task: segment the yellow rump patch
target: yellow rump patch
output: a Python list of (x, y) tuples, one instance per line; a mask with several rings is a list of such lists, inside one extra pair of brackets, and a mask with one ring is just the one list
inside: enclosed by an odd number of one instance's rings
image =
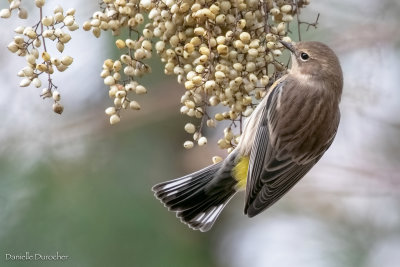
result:
[(249, 163), (249, 157), (246, 156), (241, 158), (237, 164), (233, 169), (233, 175), (236, 181), (237, 180), (238, 181), (237, 188), (240, 189), (245, 189), (247, 180), (247, 176)]

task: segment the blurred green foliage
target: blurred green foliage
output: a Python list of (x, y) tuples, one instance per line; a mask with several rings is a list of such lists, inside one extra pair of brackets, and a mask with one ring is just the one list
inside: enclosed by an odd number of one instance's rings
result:
[[(1, 177), (0, 182), (0, 202), (1, 214), (0, 247), (1, 255), (0, 266), (212, 266), (210, 251), (207, 248), (208, 241), (206, 236), (185, 227), (154, 198), (150, 189), (153, 184), (182, 174), (179, 159), (175, 154), (183, 139), (181, 128), (182, 122), (180, 117), (173, 116), (166, 120), (153, 122), (138, 128), (134, 127), (107, 135), (90, 136), (88, 153), (84, 158), (68, 159), (59, 159), (52, 155), (27, 169), (20, 169), (22, 162), (9, 160), (4, 155), (0, 160)], [(16, 254), (24, 254), (26, 250), (32, 253), (53, 254), (58, 253), (69, 256), (68, 261), (25, 261), (5, 261), (5, 253)]]

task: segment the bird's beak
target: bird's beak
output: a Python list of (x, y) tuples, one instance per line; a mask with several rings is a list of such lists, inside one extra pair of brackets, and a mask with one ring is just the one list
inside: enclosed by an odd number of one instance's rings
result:
[(293, 45), (293, 44), (283, 41), (280, 40), (279, 42), (289, 50), (293, 53), (295, 54), (295, 50), (296, 51)]

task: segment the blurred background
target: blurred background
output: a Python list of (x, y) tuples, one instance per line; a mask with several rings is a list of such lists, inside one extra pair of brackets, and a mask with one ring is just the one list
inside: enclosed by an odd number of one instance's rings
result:
[[(300, 16), (304, 20), (312, 22), (320, 12), (318, 29), (302, 33), (302, 39), (324, 41), (338, 53), (344, 71), (345, 87), (341, 105), (342, 119), (336, 140), (322, 159), (303, 180), (280, 201), (267, 211), (250, 220), (243, 215), (243, 194), (239, 194), (223, 212), (213, 229), (207, 233), (194, 232), (183, 225), (154, 198), (150, 189), (153, 184), (189, 173), (210, 164), (212, 155), (226, 156), (210, 139), (209, 146), (186, 151), (181, 145), (189, 136), (182, 130), (187, 118), (179, 114), (179, 100), (184, 88), (177, 85), (173, 77), (165, 77), (159, 63), (154, 59), (152, 79), (144, 79), (143, 83), (149, 88), (148, 94), (140, 98), (142, 111), (123, 113), (121, 123), (111, 127), (103, 110), (111, 104), (107, 90), (99, 76), (103, 60), (113, 54), (113, 39), (105, 34), (98, 40), (89, 33), (80, 30), (72, 33), (72, 39), (63, 52), (74, 57), (74, 64), (64, 73), (55, 77), (54, 82), (59, 85), (65, 110), (61, 117), (51, 111), (51, 101), (39, 98), (40, 90), (33, 88), (19, 88), (18, 70), (24, 66), (24, 60), (8, 52), (7, 45), (13, 37), (12, 29), (27, 21), (0, 20), (0, 61), (0, 116), (2, 124), (0, 128), (0, 266), (152, 266), (313, 267), (394, 267), (400, 264), (400, 94), (399, 85), (400, 37), (398, 33), (400, 5), (397, 1), (347, 0), (329, 1), (312, 1)], [(69, 255), (68, 260), (53, 262), (5, 261), (5, 253), (20, 255), (27, 251), (32, 253)], [(77, 7), (77, 20), (80, 25), (96, 10), (96, 2), (60, 1), (64, 8)], [(207, 135), (216, 137), (220, 132), (210, 131)], [(292, 39), (297, 40), (294, 24)], [(56, 3), (48, 3), (51, 11)], [(37, 15), (30, 13), (31, 21)]]

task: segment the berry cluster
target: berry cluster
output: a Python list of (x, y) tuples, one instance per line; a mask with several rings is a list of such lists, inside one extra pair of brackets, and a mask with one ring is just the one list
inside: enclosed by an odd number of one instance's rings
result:
[[(164, 65), (165, 75), (177, 75), (177, 81), (185, 86), (186, 90), (181, 98), (181, 113), (201, 120), (199, 126), (187, 122), (184, 128), (186, 132), (192, 135), (192, 139), (184, 142), (184, 148), (192, 148), (195, 140), (199, 146), (207, 144), (207, 138), (202, 135), (203, 126), (215, 127), (218, 121), (231, 121), (224, 131), (224, 136), (217, 142), (220, 148), (232, 151), (239, 141), (241, 133), (233, 134), (232, 127), (242, 124), (243, 119), (251, 115), (256, 104), (265, 94), (266, 90), (286, 69), (285, 64), (279, 61), (279, 57), (282, 53), (283, 47), (279, 40), (292, 41), (288, 36), (288, 25), (301, 8), (310, 3), (308, 0), (168, 0), (103, 0), (100, 6), (101, 10), (94, 13), (90, 21), (84, 22), (83, 29), (91, 32), (98, 38), (102, 31), (111, 30), (114, 36), (119, 36), (124, 29), (128, 30), (130, 38), (125, 40), (118, 39), (115, 44), (122, 52), (119, 60), (106, 59), (101, 76), (109, 87), (109, 96), (114, 99), (114, 106), (106, 109), (106, 114), (110, 115), (110, 123), (114, 124), (120, 121), (120, 110), (129, 108), (139, 110), (141, 106), (129, 96), (129, 92), (139, 94), (146, 93), (146, 89), (138, 83), (137, 78), (151, 70), (144, 60), (151, 58), (152, 44)], [(227, 110), (210, 116), (209, 106), (223, 105)], [(146, 15), (150, 22), (144, 25)], [(131, 38), (133, 33), (137, 39)]]
[(137, 78), (151, 72), (151, 67), (144, 62), (152, 56), (152, 46), (151, 39), (153, 35), (152, 29), (149, 24), (144, 26), (144, 30), (140, 31), (138, 27), (142, 27), (145, 20), (144, 14), (149, 12), (151, 6), (151, 1), (144, 5), (139, 3), (139, 1), (132, 1), (118, 0), (114, 1), (108, 0), (103, 0), (102, 6), (102, 11), (98, 11), (94, 13), (90, 21), (84, 22), (83, 29), (87, 31), (91, 31), (96, 37), (100, 36), (102, 30), (106, 31), (111, 29), (113, 36), (118, 36), (124, 28), (128, 29), (129, 34), (129, 38), (124, 40), (120, 39), (116, 40), (115, 45), (121, 52), (120, 58), (116, 60), (106, 59), (103, 65), (103, 69), (100, 75), (104, 80), (104, 82), (109, 88), (109, 94), (110, 98), (114, 99), (114, 106), (106, 109), (106, 114), (110, 116), (110, 123), (113, 124), (120, 122), (120, 110), (127, 109), (139, 110), (141, 108), (139, 103), (132, 99), (132, 94), (140, 95), (147, 93), (147, 89), (138, 83)]
[[(147, 93), (147, 89), (137, 81), (140, 77), (151, 72), (151, 68), (147, 63), (154, 49), (164, 64), (164, 72), (168, 75), (175, 75), (178, 83), (182, 84), (186, 89), (181, 98), (181, 113), (199, 120), (198, 125), (187, 123), (183, 129), (193, 137), (183, 143), (185, 148), (192, 148), (196, 143), (200, 146), (207, 144), (208, 140), (203, 134), (204, 127), (215, 127), (218, 122), (227, 121), (223, 136), (218, 141), (218, 146), (230, 152), (239, 142), (243, 120), (250, 115), (261, 98), (265, 96), (267, 88), (286, 71), (286, 64), (282, 63), (280, 57), (284, 48), (280, 41), (292, 42), (287, 32), (289, 25), (296, 15), (300, 38), (300, 22), (298, 17), (300, 10), (309, 4), (310, 0), (101, 0), (100, 10), (93, 13), (91, 19), (83, 23), (83, 30), (92, 32), (95, 37), (99, 37), (103, 31), (111, 31), (113, 36), (118, 36), (115, 43), (120, 52), (118, 59), (105, 59), (100, 75), (109, 89), (109, 95), (114, 104), (105, 110), (112, 124), (120, 122), (121, 111), (125, 109), (141, 110), (135, 96)], [(62, 114), (63, 107), (60, 103), (60, 94), (50, 76), (56, 70), (62, 72), (73, 62), (72, 57), (66, 56), (56, 57), (49, 54), (46, 48), (46, 40), (54, 41), (57, 49), (62, 53), (65, 45), (72, 38), (66, 30), (73, 31), (79, 28), (74, 18), (75, 10), (71, 9), (64, 12), (58, 5), (52, 16), (43, 16), (42, 11), (45, 0), (34, 0), (40, 11), (40, 21), (32, 27), (19, 27), (14, 31), (18, 34), (8, 46), (10, 51), (26, 58), (27, 64), (18, 74), (22, 79), (20, 86), (34, 85), (41, 88), (40, 74), (47, 75), (48, 86), (41, 92), (44, 98), (54, 98), (53, 110), (57, 113)], [(20, 18), (26, 18), (29, 14), (21, 5), (21, 0), (9, 0), (9, 8), (0, 10), (0, 17), (8, 19), (16, 9)], [(225, 109), (215, 114), (210, 111), (212, 106), (221, 106)], [(220, 157), (214, 157), (214, 162), (220, 161)], [(315, 26), (317, 21), (313, 24), (305, 23), (311, 26)]]
[[(308, 1), (266, 0), (219, 0), (215, 1), (207, 0), (165, 0), (156, 2), (148, 15), (152, 22), (154, 36), (161, 39), (155, 44), (155, 48), (165, 65), (165, 73), (177, 76), (178, 83), (184, 84), (186, 90), (181, 99), (181, 113), (200, 119), (202, 123), (197, 127), (190, 123), (185, 125), (185, 129), (201, 147), (208, 141), (202, 135), (202, 126), (214, 127), (218, 121), (231, 120), (230, 125), (224, 129), (224, 137), (218, 141), (219, 147), (231, 151), (237, 145), (241, 133), (233, 134), (232, 127), (242, 123), (243, 118), (251, 115), (256, 104), (264, 95), (266, 90), (282, 73), (285, 69), (285, 65), (279, 61), (279, 57), (282, 53), (283, 47), (279, 40), (292, 41), (287, 35), (288, 24), (293, 20), (293, 16), (299, 9), (308, 3)], [(220, 105), (227, 107), (225, 111), (211, 116), (208, 111), (210, 106)], [(186, 141), (183, 146), (188, 149), (194, 146), (193, 141)]]
[(9, 0), (9, 8), (4, 9), (0, 10), (0, 17), (3, 18), (9, 18), (11, 15), (13, 10), (18, 10), (18, 17), (21, 19), (27, 19), (28, 15), (28, 13), (26, 9), (21, 6), (21, 0)]
[[(48, 86), (42, 90), (42, 98), (52, 98), (54, 102), (53, 107), (53, 111), (59, 114), (63, 113), (63, 107), (60, 102), (60, 94), (53, 82), (51, 76), (55, 70), (62, 72), (66, 70), (73, 62), (73, 58), (69, 56), (62, 56), (58, 57), (52, 56), (47, 52), (46, 41), (50, 40), (56, 43), (57, 50), (62, 54), (65, 44), (71, 40), (71, 35), (66, 31), (76, 31), (79, 27), (75, 20), (75, 9), (70, 9), (65, 12), (61, 6), (56, 7), (52, 16), (43, 16), (42, 8), (45, 4), (45, 0), (35, 0), (35, 4), (39, 8), (40, 14), (40, 20), (32, 27), (19, 26), (14, 30), (18, 35), (14, 37), (14, 40), (8, 45), (8, 49), (19, 56), (26, 58), (27, 65), (18, 72), (18, 76), (22, 78), (20, 85), (22, 87), (33, 85), (38, 88), (42, 86), (41, 75), (45, 75), (48, 82)], [(10, 7), (9, 11), (18, 8), (20, 14), (24, 9), (20, 8), (21, 1), (15, 0), (10, 2)], [(4, 8), (1, 12), (3, 17), (7, 17), (2, 14), (8, 15)]]

